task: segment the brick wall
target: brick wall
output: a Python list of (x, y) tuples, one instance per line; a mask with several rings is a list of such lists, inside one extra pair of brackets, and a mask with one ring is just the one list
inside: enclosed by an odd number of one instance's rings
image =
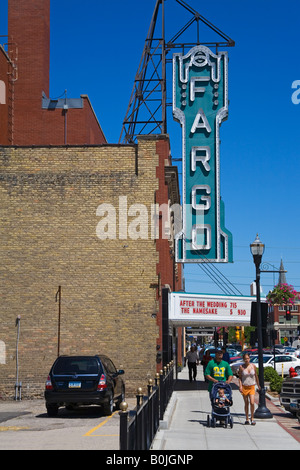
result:
[[(116, 208), (118, 233), (119, 213), (119, 196), (128, 196), (128, 208), (135, 203), (146, 204), (149, 213), (159, 186), (156, 167), (160, 164), (156, 143), (167, 139), (161, 135), (154, 139), (142, 138), (137, 146), (105, 145), (92, 147), (0, 147), (1, 237), (1, 306), (0, 317), (1, 325), (0, 340), (6, 361), (0, 360), (0, 397), (11, 397), (14, 392), (16, 357), (16, 318), (20, 314), (19, 377), (23, 385), (23, 397), (39, 395), (43, 392), (44, 382), (57, 353), (58, 305), (54, 300), (59, 285), (62, 289), (60, 354), (68, 354), (105, 352), (113, 359), (117, 367), (125, 367), (127, 389), (131, 394), (139, 386), (145, 386), (148, 377), (154, 377), (156, 370), (156, 344), (159, 337), (159, 324), (158, 320), (159, 298), (153, 285), (157, 283), (159, 258), (156, 241), (150, 239), (99, 239), (96, 234), (96, 227), (101, 218), (96, 215), (97, 207), (103, 203), (110, 203)], [(128, 217), (129, 224), (135, 218)], [(164, 282), (169, 281), (164, 273)]]
[(8, 105), (11, 97), (9, 93), (9, 83), (8, 79), (10, 70), (10, 65), (8, 57), (2, 46), (0, 46), (0, 144), (5, 145), (10, 145), (9, 134), (9, 128), (8, 124), (9, 120), (9, 110)]

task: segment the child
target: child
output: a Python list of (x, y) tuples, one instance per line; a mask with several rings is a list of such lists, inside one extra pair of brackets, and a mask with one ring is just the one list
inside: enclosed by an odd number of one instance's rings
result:
[(230, 400), (225, 396), (225, 392), (223, 388), (220, 388), (218, 391), (218, 395), (216, 399), (215, 400), (215, 405), (220, 408), (222, 408), (226, 406), (230, 406), (231, 404)]

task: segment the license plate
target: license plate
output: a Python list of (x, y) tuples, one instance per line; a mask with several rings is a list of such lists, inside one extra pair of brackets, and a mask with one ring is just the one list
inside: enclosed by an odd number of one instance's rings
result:
[(69, 388), (81, 388), (81, 382), (69, 382)]
[(290, 406), (292, 408), (298, 409), (296, 408), (298, 408), (298, 404), (296, 403), (292, 403), (291, 401)]

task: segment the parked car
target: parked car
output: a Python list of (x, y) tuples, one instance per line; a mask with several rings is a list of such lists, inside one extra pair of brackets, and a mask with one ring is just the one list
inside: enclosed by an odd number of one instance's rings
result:
[[(238, 354), (237, 355), (230, 358), (231, 363), (235, 362), (236, 361), (242, 361), (243, 355), (246, 353), (250, 355), (250, 357), (258, 354), (258, 349), (256, 348), (252, 348), (254, 349), (246, 349), (242, 351)], [(273, 355), (273, 349), (268, 348), (264, 348), (263, 350), (263, 354), (269, 355)], [(284, 354), (279, 349), (275, 348), (275, 354)]]
[(226, 350), (228, 353), (230, 357), (230, 360), (234, 357), (238, 356), (239, 352), (239, 351), (236, 350), (231, 348), (226, 348)]
[(124, 374), (124, 370), (117, 370), (111, 359), (104, 355), (96, 355), (94, 356), (62, 356), (58, 357), (51, 368), (50, 372), (45, 385), (45, 397), (47, 412), (49, 416), (56, 416), (60, 406), (72, 407), (83, 405), (101, 405), (105, 415), (112, 415), (114, 404), (119, 408), (120, 404), (125, 398), (125, 384), (121, 375)]
[[(201, 361), (203, 358), (204, 353), (209, 350), (211, 358), (215, 357), (216, 348), (213, 346), (209, 346), (205, 348), (202, 348), (200, 352), (199, 353), (199, 360)], [(227, 353), (228, 352), (230, 358), (230, 362), (232, 357), (237, 355), (238, 353), (238, 351), (234, 349), (230, 348), (226, 348)], [(217, 348), (220, 349), (221, 345)]]
[(242, 351), (235, 355), (237, 356), (232, 356), (230, 359), (230, 363), (232, 363), (236, 361), (242, 361), (242, 363), (243, 363), (242, 359), (244, 354), (246, 353), (250, 355), (250, 357), (257, 354), (258, 350), (257, 348), (253, 349), (246, 349)]
[[(289, 374), (289, 370), (292, 366), (299, 375), (300, 373), (300, 359), (296, 358), (295, 356), (282, 354), (276, 354), (275, 357), (275, 368), (279, 375), (281, 375), (283, 368), (283, 372), (284, 376)], [(270, 365), (270, 363), (273, 368), (273, 364), (274, 356), (272, 355), (270, 360), (269, 361), (268, 365)]]
[(283, 381), (280, 396), (280, 403), (285, 409), (293, 414), (297, 415), (299, 421), (300, 423), (300, 375), (294, 377), (289, 377)]
[(227, 344), (227, 348), (236, 350), (237, 352), (241, 352), (242, 350), (242, 346), (238, 343), (229, 343), (231, 344)]
[[(300, 373), (300, 360), (293, 356), (281, 354), (277, 354), (279, 355), (275, 355), (275, 368), (279, 376), (282, 372), (282, 366), (283, 368), (283, 375), (289, 375), (289, 370), (292, 366), (299, 375)], [(263, 354), (263, 367), (274, 367), (274, 356), (269, 354)], [(241, 361), (237, 361), (231, 364), (230, 365), (234, 375), (238, 375), (239, 368), (244, 362), (242, 359)], [(258, 355), (251, 355), (250, 358), (250, 362), (255, 364), (258, 368), (259, 363), (259, 359)]]
[[(244, 364), (244, 362), (242, 358), (240, 358), (240, 359), (232, 363), (230, 363), (231, 371), (232, 369), (233, 375), (234, 375), (238, 377), (238, 374), (240, 366)], [(250, 362), (253, 362), (253, 358), (257, 356), (250, 356)]]
[(296, 356), (296, 348), (289, 347), (285, 347), (283, 351), (284, 354), (288, 354)]

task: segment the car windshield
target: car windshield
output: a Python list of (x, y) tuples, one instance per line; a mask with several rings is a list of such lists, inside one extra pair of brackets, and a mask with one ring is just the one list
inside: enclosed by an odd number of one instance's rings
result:
[(84, 374), (98, 374), (99, 369), (99, 365), (97, 359), (93, 357), (61, 357), (55, 364), (53, 370), (53, 375), (63, 375)]

